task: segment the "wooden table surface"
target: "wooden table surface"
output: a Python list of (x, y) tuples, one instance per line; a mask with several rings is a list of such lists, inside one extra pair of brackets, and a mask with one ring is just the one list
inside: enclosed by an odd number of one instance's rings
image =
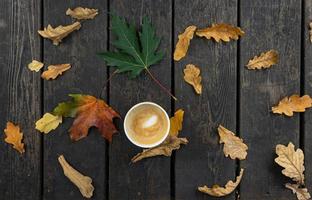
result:
[[(7, 120), (21, 125), (27, 152), (21, 156), (2, 139), (0, 141), (0, 199), (7, 200), (74, 200), (83, 199), (77, 188), (64, 176), (57, 159), (60, 154), (64, 155), (73, 166), (93, 179), (95, 190), (93, 199), (123, 200), (127, 199), (168, 200), (216, 199), (197, 191), (197, 186), (206, 184), (210, 186), (215, 183), (223, 185), (230, 179), (234, 179), (242, 166), (245, 170), (242, 181), (236, 192), (222, 199), (263, 200), (291, 200), (297, 198), (283, 186), (289, 179), (282, 176), (280, 167), (274, 163), (276, 145), (291, 142), (305, 151), (306, 182), (308, 189), (312, 190), (312, 110), (289, 117), (272, 114), (271, 109), (281, 98), (294, 94), (312, 94), (312, 45), (309, 40), (308, 25), (312, 17), (312, 0), (307, 0), (110, 0), (1, 0), (0, 25), (0, 122), (0, 129), (4, 130)], [(172, 115), (177, 108), (183, 108), (185, 112), (183, 130), (180, 135), (189, 138), (189, 144), (184, 146), (171, 157), (158, 157), (144, 160), (134, 164), (129, 164), (132, 156), (141, 151), (127, 140), (122, 129), (122, 120), (116, 121), (120, 133), (115, 135), (110, 144), (101, 137), (96, 129), (92, 129), (87, 137), (77, 142), (72, 142), (67, 132), (72, 122), (69, 118), (50, 134), (44, 135), (35, 130), (35, 123), (43, 114), (52, 110), (58, 103), (69, 99), (69, 93), (79, 93), (88, 94), (103, 98), (123, 116), (130, 107), (139, 102), (146, 101), (153, 101), (161, 105)], [(132, 20), (139, 26), (144, 15), (149, 16), (157, 29), (157, 34), (162, 37), (160, 49), (165, 50), (165, 57), (161, 63), (151, 67), (152, 73), (179, 99), (175, 102), (165, 93), (144, 73), (136, 79), (130, 80), (126, 74), (115, 75), (105, 89), (105, 82), (114, 69), (107, 66), (95, 53), (111, 49), (112, 36), (109, 30), (109, 11)], [(178, 62), (174, 62), (172, 56), (177, 37), (189, 24), (204, 27), (222, 22), (240, 26), (247, 34), (236, 42), (218, 43), (200, 38), (193, 38), (187, 57)], [(78, 6), (98, 8), (100, 13), (94, 20), (84, 22), (81, 30), (73, 33), (58, 46), (54, 46), (51, 41), (40, 38), (37, 31), (50, 24), (54, 26), (70, 24), (73, 20), (64, 14), (67, 9)], [(237, 133), (249, 146), (247, 160), (239, 162), (224, 157), (216, 128), (220, 124)], [(57, 80), (47, 81), (40, 78), (40, 74), (29, 71), (26, 65), (33, 59), (42, 60), (45, 64), (72, 63), (72, 68)], [(245, 65), (252, 56), (271, 49), (278, 50), (281, 59), (277, 65), (268, 70), (254, 71), (246, 69)], [(188, 63), (196, 64), (202, 68), (203, 95), (197, 97), (192, 88), (183, 81), (183, 68)]]

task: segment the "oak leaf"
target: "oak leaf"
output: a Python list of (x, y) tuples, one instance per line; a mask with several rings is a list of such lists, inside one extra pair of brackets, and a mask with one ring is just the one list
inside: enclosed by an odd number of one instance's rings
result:
[(254, 69), (269, 68), (273, 65), (277, 64), (279, 59), (278, 52), (274, 50), (270, 50), (266, 52), (260, 54), (260, 56), (255, 56), (253, 59), (249, 60), (248, 64), (246, 65), (248, 69)]
[(212, 26), (207, 28), (201, 29), (197, 29), (196, 34), (197, 36), (201, 37), (205, 37), (208, 39), (209, 39), (213, 38), (216, 42), (220, 42), (221, 40), (225, 42), (229, 42), (231, 39), (238, 40), (240, 36), (242, 36), (246, 33), (239, 28), (240, 27), (235, 27), (231, 25), (222, 23), (220, 24), (212, 24)]
[(230, 156), (231, 159), (234, 159), (239, 158), (237, 159), (242, 160), (246, 159), (248, 147), (243, 141), (242, 139), (238, 137), (232, 132), (223, 127), (224, 126), (219, 125), (218, 130), (218, 134), (219, 132), (220, 139), (219, 144), (224, 143), (224, 146), (223, 151), (226, 157)]
[(24, 145), (24, 143), (22, 143), (23, 135), (22, 131), (21, 133), (20, 131), (20, 127), (17, 125), (15, 125), (11, 122), (7, 122), (6, 127), (6, 129), (4, 129), (5, 135), (6, 135), (5, 142), (9, 144), (12, 144), (14, 149), (15, 149), (22, 154), (23, 153), (25, 152)]
[(36, 127), (35, 127), (37, 130), (46, 134), (55, 129), (59, 126), (60, 123), (62, 123), (62, 117), (60, 116), (55, 116), (49, 113), (45, 113), (41, 119), (40, 119), (35, 123)]
[(55, 28), (54, 28), (50, 25), (49, 25), (43, 30), (39, 30), (38, 33), (43, 37), (52, 40), (54, 45), (58, 45), (62, 40), (64, 38), (70, 34), (72, 32), (81, 28), (81, 26), (80, 22), (74, 22), (74, 23), (70, 25), (64, 26), (61, 25)]
[(97, 14), (98, 16), (98, 9), (84, 8), (80, 7), (76, 7), (76, 8), (72, 10), (73, 9), (68, 8), (67, 12), (66, 10), (66, 15), (72, 16), (71, 17), (79, 20), (86, 19), (93, 19)]
[(200, 69), (194, 65), (192, 64), (188, 64), (184, 70), (184, 80), (191, 85), (192, 85), (197, 94), (201, 94), (202, 92), (202, 86), (201, 82), (202, 78), (200, 75)]
[(65, 159), (63, 155), (58, 156), (58, 160), (60, 164), (63, 169), (64, 174), (71, 182), (77, 186), (81, 193), (83, 197), (90, 198), (91, 198), (93, 194), (94, 188), (92, 184), (92, 180), (90, 177), (86, 176), (85, 176), (73, 168)]
[(288, 98), (288, 97), (283, 98), (279, 103), (277, 106), (272, 107), (272, 109), (273, 113), (280, 114), (284, 114), (287, 116), (293, 116), (293, 113), (296, 112), (305, 112), (306, 108), (310, 108), (312, 105), (312, 100), (310, 96), (309, 95), (305, 95), (301, 97), (298, 95), (294, 94)]
[(44, 65), (43, 63), (36, 60), (32, 60), (32, 62), (28, 64), (28, 68), (32, 71), (39, 72), (40, 70)]
[(170, 130), (169, 132), (171, 136), (178, 136), (179, 131), (183, 130), (182, 129), (183, 119), (184, 115), (184, 111), (181, 109), (180, 109), (176, 111), (173, 117), (170, 118)]
[(198, 187), (198, 189), (199, 191), (215, 197), (222, 197), (227, 195), (233, 192), (239, 184), (241, 180), (243, 175), (244, 169), (241, 169), (240, 172), (239, 176), (236, 177), (236, 181), (234, 182), (231, 180), (226, 183), (225, 187), (222, 187), (218, 185), (213, 185), (212, 188), (209, 188), (209, 187), (205, 185), (201, 187)]
[(55, 79), (64, 72), (70, 69), (71, 67), (71, 65), (69, 64), (59, 64), (57, 65), (52, 65), (48, 66), (48, 70), (44, 71), (41, 76), (43, 78), (47, 80), (51, 79)]
[(293, 193), (296, 194), (298, 200), (307, 200), (311, 199), (311, 196), (308, 191), (307, 188), (303, 188), (298, 184), (292, 184), (288, 183), (284, 186), (287, 188), (291, 190), (292, 190)]
[(177, 61), (178, 61), (184, 57), (185, 57), (186, 54), (188, 50), (190, 43), (190, 41), (193, 37), (196, 30), (196, 26), (188, 26), (182, 34), (179, 34), (178, 39), (178, 41), (175, 48), (174, 55), (174, 60)]
[(109, 141), (111, 142), (113, 134), (118, 131), (113, 123), (113, 118), (120, 118), (119, 114), (115, 111), (102, 100), (89, 95), (75, 94), (71, 94), (68, 96), (73, 97), (71, 101), (61, 103), (53, 110), (53, 114), (56, 115), (66, 117), (76, 117), (69, 131), (71, 139), (75, 141), (79, 140), (87, 136), (89, 128), (93, 127), (97, 127), (101, 135)]

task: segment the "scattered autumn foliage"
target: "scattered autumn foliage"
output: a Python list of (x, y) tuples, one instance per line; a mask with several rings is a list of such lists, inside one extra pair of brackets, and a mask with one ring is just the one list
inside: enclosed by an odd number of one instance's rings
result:
[(255, 56), (253, 59), (249, 60), (248, 64), (246, 65), (248, 69), (254, 69), (269, 68), (273, 65), (277, 64), (279, 59), (278, 52), (274, 50), (271, 50), (260, 54), (260, 56)]
[(294, 94), (288, 98), (288, 97), (283, 98), (279, 103), (277, 106), (272, 107), (272, 109), (273, 113), (280, 114), (284, 114), (287, 116), (293, 116), (293, 113), (296, 112), (305, 112), (306, 108), (310, 108), (312, 105), (312, 100), (310, 96), (309, 95), (305, 95), (301, 97), (298, 95)]
[(46, 134), (55, 129), (59, 126), (60, 123), (62, 123), (62, 117), (60, 116), (55, 116), (50, 113), (45, 113), (41, 119), (40, 119), (35, 123), (36, 127), (35, 127), (37, 130)]
[(28, 68), (32, 71), (39, 72), (40, 70), (44, 65), (43, 63), (36, 60), (33, 60), (32, 62), (28, 64)]
[(197, 94), (201, 94), (202, 92), (202, 86), (201, 82), (202, 78), (200, 75), (200, 68), (192, 64), (187, 64), (184, 70), (184, 80), (191, 85), (192, 85)]
[(174, 117), (171, 117), (170, 120), (170, 135), (173, 136), (177, 136), (179, 132), (180, 131), (182, 130), (183, 120), (184, 115), (184, 111), (181, 109), (180, 109), (175, 112)]
[(190, 41), (193, 37), (196, 30), (196, 26), (190, 26), (185, 29), (184, 33), (180, 34), (178, 37), (178, 41), (176, 45), (176, 47), (174, 53), (174, 60), (177, 61), (181, 60), (186, 54), (188, 50), (190, 43)]
[(44, 71), (41, 76), (43, 78), (47, 80), (51, 79), (55, 79), (64, 72), (70, 69), (71, 67), (71, 65), (69, 64), (59, 64), (57, 65), (52, 65), (48, 66), (48, 70)]
[(73, 18), (80, 20), (89, 19), (93, 19), (97, 14), (98, 16), (98, 9), (94, 9), (78, 7), (74, 9), (73, 10), (69, 8), (68, 9), (66, 12), (66, 15), (68, 15), (72, 17)]
[(12, 144), (14, 149), (15, 149), (21, 154), (25, 152), (24, 145), (24, 143), (22, 143), (23, 135), (24, 134), (20, 131), (20, 127), (17, 125), (15, 125), (11, 122), (7, 122), (6, 129), (4, 129), (5, 135), (6, 135), (5, 142), (9, 144)]

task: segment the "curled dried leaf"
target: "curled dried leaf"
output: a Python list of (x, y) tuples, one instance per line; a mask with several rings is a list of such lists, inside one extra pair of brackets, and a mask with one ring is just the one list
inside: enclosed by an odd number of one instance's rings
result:
[(274, 50), (269, 50), (271, 51), (264, 52), (259, 55), (261, 56), (255, 56), (253, 59), (249, 60), (248, 64), (246, 65), (248, 69), (254, 69), (269, 68), (273, 65), (278, 63), (279, 58), (278, 53), (278, 52)]
[(178, 36), (178, 41), (176, 45), (176, 47), (174, 53), (174, 60), (177, 61), (178, 61), (184, 57), (185, 57), (186, 54), (188, 50), (190, 44), (190, 40), (193, 38), (195, 30), (196, 30), (196, 26), (188, 26), (183, 33)]
[(235, 27), (231, 25), (222, 23), (220, 24), (212, 24), (212, 26), (207, 28), (202, 29), (198, 29), (196, 32), (196, 35), (200, 37), (204, 37), (208, 39), (209, 39), (213, 38), (216, 42), (220, 42), (221, 40), (225, 42), (229, 42), (231, 39), (238, 40), (240, 36), (242, 36), (246, 33), (239, 28), (240, 27)]
[(92, 180), (90, 177), (86, 176), (85, 176), (73, 168), (65, 159), (63, 155), (58, 156), (58, 160), (63, 169), (64, 173), (65, 176), (73, 183), (77, 186), (81, 193), (83, 197), (90, 198), (91, 198), (93, 194), (94, 188), (92, 184)]
[(38, 120), (35, 124), (36, 126), (35, 128), (41, 132), (45, 133), (46, 134), (55, 129), (59, 126), (60, 123), (62, 123), (62, 117), (60, 116), (55, 116), (49, 113), (45, 113), (42, 118)]
[(303, 188), (299, 186), (301, 185), (296, 184), (292, 184), (288, 183), (284, 186), (287, 188), (291, 190), (292, 190), (293, 193), (296, 194), (298, 200), (307, 200), (311, 199), (311, 196), (308, 191), (307, 188)]
[(48, 70), (44, 71), (41, 76), (43, 78), (47, 80), (51, 79), (55, 79), (64, 72), (70, 69), (71, 67), (71, 65), (69, 64), (59, 64), (57, 65), (52, 65), (48, 66)]
[(301, 97), (298, 95), (294, 94), (288, 98), (288, 97), (283, 98), (279, 103), (277, 106), (272, 107), (272, 109), (273, 113), (280, 114), (284, 114), (287, 116), (293, 116), (293, 113), (296, 112), (305, 112), (306, 108), (310, 108), (312, 105), (312, 100), (310, 96), (309, 95), (305, 95)]
[(192, 85), (195, 90), (197, 94), (201, 94), (202, 92), (202, 86), (201, 82), (202, 78), (200, 75), (200, 69), (194, 65), (192, 64), (188, 64), (184, 70), (184, 80), (191, 85)]
[(36, 60), (33, 60), (32, 62), (28, 64), (28, 68), (32, 71), (39, 72), (40, 70), (44, 65), (43, 63)]
[(15, 149), (22, 154), (23, 153), (25, 152), (24, 145), (24, 143), (22, 143), (23, 135), (22, 131), (21, 133), (20, 131), (20, 127), (17, 125), (15, 125), (11, 122), (7, 122), (6, 129), (4, 129), (5, 135), (6, 135), (5, 142), (9, 144), (12, 144), (14, 149)]
[(55, 28), (54, 28), (50, 25), (49, 25), (43, 30), (39, 30), (38, 33), (43, 37), (52, 40), (54, 45), (58, 45), (62, 40), (64, 38), (70, 34), (72, 32), (81, 28), (81, 26), (80, 22), (76, 22), (70, 25), (64, 26), (61, 25)]
[(237, 159), (242, 160), (246, 159), (248, 147), (243, 141), (242, 139), (238, 137), (232, 132), (223, 127), (224, 126), (219, 125), (218, 130), (218, 134), (219, 132), (220, 139), (219, 144), (224, 143), (224, 146), (223, 151), (226, 157), (230, 156), (231, 159), (234, 159), (239, 158)]
[(97, 14), (98, 16), (98, 9), (95, 9), (87, 8), (78, 7), (72, 10), (69, 7), (67, 11), (66, 10), (66, 15), (72, 16), (71, 17), (79, 20), (86, 19), (93, 19)]
[(209, 187), (205, 185), (206, 186), (198, 187), (198, 189), (199, 191), (215, 197), (220, 197), (225, 196), (233, 192), (239, 184), (241, 180), (243, 175), (244, 169), (241, 169), (240, 172), (239, 176), (236, 177), (236, 181), (234, 182), (231, 180), (226, 183), (225, 187), (222, 187), (218, 185), (213, 185), (212, 188), (209, 188)]
[(179, 131), (183, 130), (182, 129), (182, 125), (183, 121), (184, 111), (181, 109), (180, 109), (176, 111), (173, 117), (170, 118), (170, 130), (169, 132), (171, 136), (178, 136)]

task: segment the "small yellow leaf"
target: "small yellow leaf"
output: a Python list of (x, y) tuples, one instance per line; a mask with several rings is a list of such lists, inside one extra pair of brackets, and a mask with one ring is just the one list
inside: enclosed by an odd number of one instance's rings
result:
[(71, 65), (69, 64), (59, 64), (57, 65), (52, 65), (48, 66), (48, 70), (44, 71), (41, 76), (43, 78), (47, 80), (52, 79), (58, 78), (56, 77), (60, 75), (64, 72), (70, 69), (71, 67)]
[(37, 71), (41, 71), (39, 70), (45, 65), (43, 63), (36, 60), (33, 60), (32, 62), (28, 64), (28, 68), (32, 71), (39, 72)]
[(209, 188), (209, 187), (205, 185), (201, 187), (198, 187), (198, 189), (199, 191), (215, 197), (222, 197), (227, 195), (233, 192), (239, 184), (241, 180), (243, 175), (244, 169), (241, 169), (240, 172), (239, 176), (236, 177), (236, 181), (234, 182), (231, 180), (226, 183), (225, 187), (222, 187), (218, 185), (213, 185), (212, 188)]
[(271, 50), (260, 54), (260, 56), (255, 56), (253, 59), (249, 60), (248, 64), (246, 65), (248, 69), (254, 69), (269, 68), (273, 65), (278, 63), (279, 58), (278, 53), (278, 52), (274, 50)]
[(306, 108), (310, 108), (312, 105), (312, 100), (309, 95), (305, 95), (301, 97), (298, 95), (294, 94), (288, 98), (288, 97), (283, 98), (279, 103), (277, 106), (272, 107), (272, 109), (273, 113), (280, 114), (284, 114), (287, 116), (293, 116), (293, 113), (296, 112), (305, 112)]
[(183, 121), (184, 111), (181, 109), (180, 109), (176, 111), (173, 117), (170, 118), (170, 130), (169, 132), (171, 136), (178, 136), (179, 131), (183, 130), (182, 129), (182, 125)]
[(66, 10), (66, 15), (72, 16), (71, 17), (79, 20), (84, 19), (93, 19), (97, 14), (98, 16), (98, 9), (94, 9), (78, 7), (72, 10), (69, 7), (67, 11)]
[(202, 87), (201, 83), (202, 77), (200, 75), (200, 69), (194, 65), (192, 64), (188, 64), (184, 70), (184, 80), (188, 83), (193, 86), (197, 94), (201, 94), (202, 92)]
[(72, 32), (81, 28), (81, 26), (80, 22), (76, 22), (70, 25), (64, 26), (61, 25), (55, 28), (54, 28), (50, 25), (49, 25), (43, 30), (39, 30), (38, 33), (43, 37), (52, 40), (54, 45), (58, 45), (62, 40), (64, 38), (70, 34)]
[(216, 42), (220, 42), (221, 40), (225, 42), (229, 42), (231, 39), (238, 40), (241, 35), (242, 37), (245, 33), (239, 27), (235, 27), (231, 25), (222, 23), (220, 24), (212, 24), (212, 26), (204, 29), (199, 29), (196, 31), (196, 35), (200, 37), (205, 37), (208, 39), (209, 39), (213, 38)]
[(284, 186), (287, 188), (291, 190), (292, 190), (293, 193), (296, 194), (298, 200), (307, 200), (311, 199), (311, 196), (308, 191), (307, 188), (303, 188), (298, 184), (292, 184), (288, 183)]
[(55, 129), (59, 126), (60, 123), (62, 123), (62, 117), (60, 116), (55, 116), (49, 113), (45, 113), (42, 118), (38, 120), (35, 124), (36, 126), (35, 128), (41, 132), (45, 133), (46, 134)]
[(232, 132), (223, 127), (224, 126), (219, 125), (218, 130), (218, 134), (219, 132), (220, 139), (219, 144), (224, 143), (224, 146), (223, 151), (226, 157), (230, 156), (231, 159), (234, 159), (239, 158), (237, 159), (242, 160), (246, 159), (248, 147), (243, 141), (242, 139), (238, 137)]
[(23, 135), (22, 131), (21, 133), (20, 131), (20, 127), (17, 125), (15, 125), (11, 122), (7, 122), (6, 129), (4, 129), (5, 135), (6, 135), (5, 142), (9, 144), (12, 144), (14, 149), (15, 149), (21, 153), (21, 154), (25, 152), (24, 145), (24, 143), (22, 143)]
[(194, 33), (196, 29), (196, 26), (190, 26), (185, 29), (184, 33), (183, 33), (178, 36), (178, 41), (176, 45), (176, 47), (174, 53), (174, 60), (177, 61), (178, 61), (184, 57), (185, 57), (186, 54), (188, 50), (190, 43), (190, 41), (193, 37)]

